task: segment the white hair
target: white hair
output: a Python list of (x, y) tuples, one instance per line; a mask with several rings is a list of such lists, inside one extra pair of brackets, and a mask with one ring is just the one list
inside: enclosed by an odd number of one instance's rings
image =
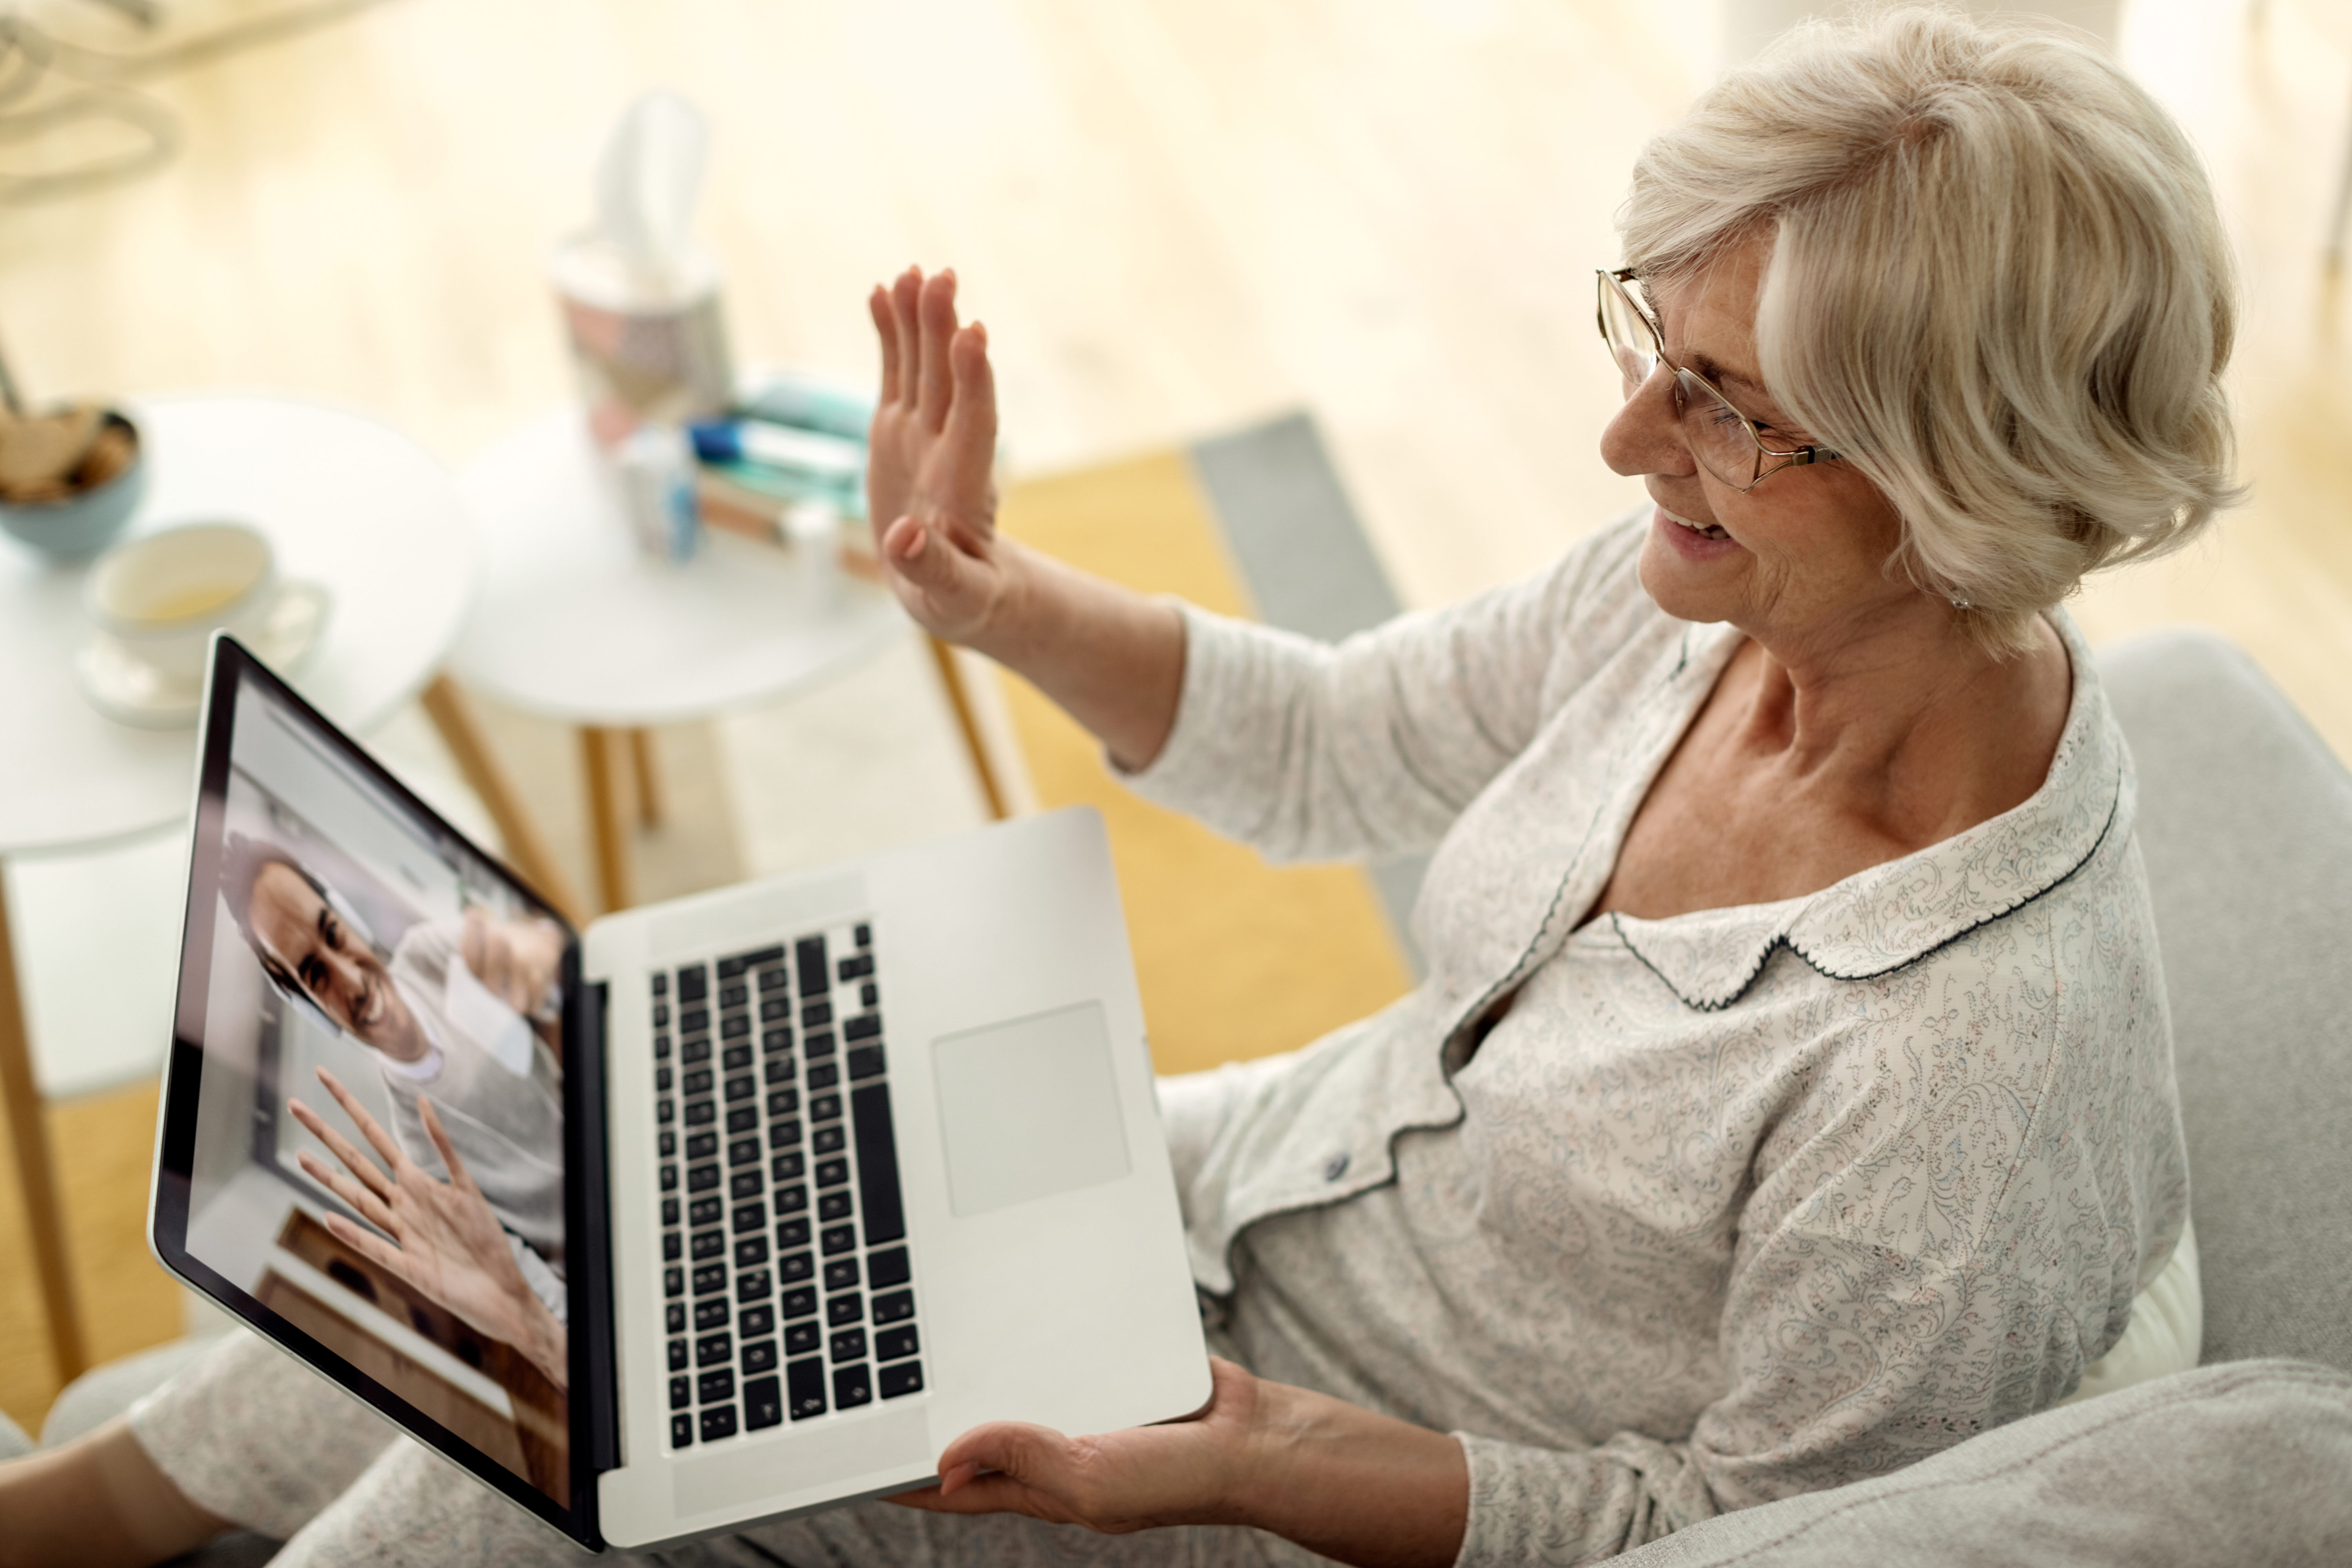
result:
[(1967, 603), (1967, 629), (1996, 653), (2027, 647), (2034, 616), (2071, 593), (2091, 569), (2174, 550), (2242, 494), (2231, 478), (2234, 437), (2221, 381), (2234, 339), (2234, 270), (2202, 163), (2181, 130), (2150, 95), (2093, 47), (2012, 24), (1978, 23), (1948, 10), (1907, 6), (1799, 26), (1751, 67), (1729, 75), (1641, 153), (1622, 221), (1627, 264), (1651, 283), (1686, 280), (1727, 249), (1761, 235), (1772, 247), (1756, 305), (1760, 374), (1785, 410), (1882, 489), (1902, 519), (1902, 541), (1888, 566), (1928, 591)]

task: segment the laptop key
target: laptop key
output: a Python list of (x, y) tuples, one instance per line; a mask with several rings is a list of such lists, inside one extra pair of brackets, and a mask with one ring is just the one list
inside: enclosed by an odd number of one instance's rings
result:
[(762, 1148), (758, 1138), (744, 1138), (730, 1143), (728, 1149), (727, 1162), (730, 1167), (759, 1164), (762, 1156)]
[(666, 1027), (670, 1022), (670, 1010), (667, 1003), (657, 1003), (654, 1005), (652, 1011), (653, 1022), (656, 1027)]
[(781, 1021), (789, 1021), (792, 1016), (791, 1005), (788, 995), (764, 995), (760, 1003), (759, 1016), (763, 1025), (772, 1025)]
[(687, 1072), (682, 1081), (682, 1092), (688, 1096), (708, 1095), (711, 1090), (714, 1080), (713, 1071), (707, 1068)]
[(730, 1217), (730, 1227), (739, 1235), (754, 1231), (764, 1231), (767, 1218), (764, 1202), (754, 1200), (739, 1205)]
[(753, 1105), (740, 1105), (727, 1110), (724, 1123), (728, 1135), (732, 1136), (757, 1132), (760, 1118), (758, 1108)]
[(799, 989), (804, 995), (819, 995), (827, 992), (830, 984), (825, 939), (821, 934), (798, 940), (794, 944), (794, 956)]
[(662, 997), (667, 994), (669, 980), (667, 972), (655, 972), (650, 978), (650, 991), (655, 997)]
[(772, 1305), (763, 1304), (743, 1308), (738, 1317), (738, 1328), (741, 1336), (747, 1340), (767, 1336), (773, 1332), (775, 1321), (774, 1310)]
[(686, 1008), (681, 1012), (678, 1022), (679, 1032), (688, 1034), (707, 1033), (709, 1023), (709, 1013), (706, 1007), (695, 1006)]
[(824, 1288), (829, 1291), (853, 1289), (860, 1283), (858, 1260), (853, 1257), (826, 1263), (824, 1270)]
[(781, 1383), (776, 1376), (751, 1378), (743, 1384), (743, 1418), (746, 1430), (756, 1431), (780, 1425), (783, 1419)]
[(674, 1373), (685, 1372), (690, 1364), (690, 1344), (685, 1338), (671, 1339), (667, 1344), (667, 1360), (669, 1370)]
[(828, 1000), (813, 1000), (804, 1004), (801, 1010), (800, 1020), (803, 1029), (814, 1029), (831, 1023), (835, 1015)]
[(867, 1013), (846, 1019), (842, 1029), (843, 1037), (847, 1041), (856, 1042), (870, 1039), (879, 1036), (881, 1029), (881, 1021), (877, 1014)]
[(740, 982), (723, 985), (720, 990), (719, 1001), (721, 1008), (726, 1009), (740, 1008), (746, 1005), (748, 1001), (748, 990), (746, 984)]
[(752, 1028), (752, 1020), (747, 1012), (733, 1012), (724, 1016), (721, 1022), (720, 1036), (723, 1041), (745, 1037), (751, 1035)]
[(839, 1069), (837, 1064), (830, 1062), (812, 1064), (807, 1072), (806, 1086), (812, 1093), (835, 1087), (839, 1080)]
[(729, 1189), (731, 1196), (740, 1201), (759, 1197), (763, 1189), (763, 1174), (757, 1167), (736, 1172), (729, 1180)]
[(654, 1052), (657, 1060), (665, 1060), (670, 1057), (672, 1045), (671, 1037), (666, 1033), (656, 1033), (654, 1041)]
[(685, 1108), (684, 1123), (690, 1127), (710, 1126), (717, 1119), (717, 1107), (714, 1101), (707, 1097), (688, 1101)]
[(709, 1160), (716, 1157), (718, 1152), (719, 1135), (712, 1131), (692, 1134), (688, 1138), (686, 1145), (686, 1157), (690, 1161)]
[(730, 1073), (747, 1070), (751, 1065), (752, 1050), (749, 1043), (730, 1046), (723, 1051), (721, 1060), (722, 1069)]
[(707, 996), (709, 982), (707, 972), (701, 964), (681, 967), (677, 972), (677, 994), (681, 1002), (699, 1001)]
[(826, 1321), (829, 1327), (838, 1328), (861, 1321), (864, 1315), (863, 1297), (854, 1291), (846, 1294), (829, 1298), (826, 1302)]
[(860, 1005), (870, 1010), (878, 1006), (878, 986), (870, 981), (862, 984), (859, 989)]
[(780, 1310), (782, 1317), (788, 1320), (808, 1317), (817, 1311), (817, 1293), (814, 1288), (803, 1287), (784, 1291), (781, 1299)]
[[(797, 1119), (787, 1119), (772, 1122), (767, 1134), (769, 1146), (772, 1149), (789, 1148), (802, 1142), (802, 1125)], [(785, 1179), (779, 1175), (778, 1180)]]
[(737, 1428), (737, 1414), (732, 1405), (722, 1405), (702, 1411), (699, 1417), (700, 1438), (705, 1442), (719, 1440), (735, 1435)]
[(869, 1245), (903, 1240), (906, 1232), (887, 1083), (874, 1083), (854, 1089), (851, 1098), (856, 1151), (859, 1196)]
[(807, 1188), (801, 1184), (781, 1187), (777, 1190), (774, 1200), (775, 1210), (780, 1215), (799, 1213), (807, 1207)]
[(693, 1193), (703, 1193), (718, 1188), (721, 1180), (721, 1170), (716, 1163), (702, 1163), (691, 1167), (688, 1173), (688, 1192)]
[(813, 1152), (819, 1155), (838, 1153), (847, 1147), (847, 1131), (842, 1124), (835, 1123), (820, 1129), (813, 1135), (810, 1147)]
[(776, 1242), (779, 1251), (808, 1247), (811, 1237), (811, 1223), (805, 1218), (794, 1218), (779, 1223), (776, 1231)]
[(821, 1359), (812, 1358), (786, 1363), (786, 1386), (789, 1413), (794, 1421), (825, 1414), (826, 1407), (824, 1364)]
[(673, 1411), (690, 1408), (693, 1403), (691, 1379), (686, 1375), (678, 1375), (669, 1378), (668, 1395), (669, 1408)]
[(695, 1424), (692, 1414), (680, 1414), (673, 1416), (671, 1426), (671, 1439), (674, 1447), (682, 1448), (689, 1446), (693, 1443)]
[(835, 1050), (835, 1037), (827, 1030), (806, 1035), (803, 1044), (803, 1054), (813, 1061), (818, 1058), (833, 1057)]
[[(814, 1121), (828, 1121), (839, 1119), (842, 1114), (842, 1100), (838, 1094), (827, 1093), (814, 1097), (810, 1102), (810, 1119)], [(692, 1121), (692, 1106), (688, 1106), (688, 1121)]]
[(730, 1319), (730, 1306), (726, 1297), (720, 1296), (697, 1301), (694, 1308), (695, 1331), (699, 1333), (726, 1329)]
[(852, 1206), (850, 1194), (846, 1190), (825, 1193), (820, 1197), (817, 1213), (820, 1223), (849, 1218)]
[(742, 1275), (738, 1281), (736, 1293), (738, 1301), (747, 1305), (763, 1301), (774, 1291), (772, 1275), (766, 1269), (757, 1269)]
[(732, 1360), (732, 1341), (730, 1335), (722, 1332), (699, 1337), (694, 1342), (695, 1363), (698, 1369), (730, 1363)]
[(878, 1381), (881, 1398), (888, 1399), (920, 1391), (924, 1387), (919, 1362), (909, 1361), (893, 1365), (887, 1365), (880, 1370)]
[(730, 1104), (751, 1099), (756, 1095), (758, 1087), (756, 1079), (748, 1074), (731, 1078), (726, 1081), (724, 1092), (726, 1100)]
[(856, 1047), (848, 1053), (846, 1058), (848, 1077), (854, 1081), (880, 1077), (885, 1071), (887, 1066), (883, 1046), (877, 1044)]
[(856, 1250), (856, 1244), (855, 1226), (845, 1224), (825, 1227), (820, 1234), (820, 1247), (823, 1253), (829, 1257)]
[(867, 1351), (866, 1334), (864, 1329), (851, 1329), (833, 1333), (828, 1343), (828, 1359), (836, 1363), (864, 1359)]
[(695, 1233), (692, 1243), (695, 1262), (702, 1262), (724, 1256), (726, 1249), (726, 1233), (720, 1227)]
[(789, 1326), (786, 1331), (784, 1342), (785, 1354), (792, 1355), (814, 1353), (819, 1351), (822, 1343), (823, 1329), (814, 1321), (805, 1321)]
[(849, 1409), (871, 1403), (873, 1397), (870, 1368), (862, 1363), (836, 1368), (832, 1375), (836, 1409)]
[(889, 1289), (907, 1283), (910, 1277), (907, 1250), (903, 1247), (894, 1247), (887, 1250), (873, 1252), (868, 1255), (866, 1265), (871, 1282), (877, 1289)]
[(776, 1341), (770, 1339), (746, 1343), (742, 1347), (741, 1366), (746, 1374), (773, 1371), (779, 1363)]
[(699, 1266), (693, 1270), (691, 1279), (694, 1294), (698, 1297), (725, 1290), (728, 1280), (728, 1271), (724, 1264), (715, 1262)]
[(672, 1068), (662, 1066), (656, 1068), (656, 1086), (657, 1093), (667, 1093), (674, 1089), (674, 1075)]
[(875, 1354), (878, 1361), (888, 1362), (901, 1359), (917, 1353), (919, 1348), (917, 1330), (913, 1324), (877, 1331), (874, 1339)]
[(766, 1263), (769, 1256), (767, 1237), (762, 1233), (738, 1238), (734, 1245), (733, 1262), (739, 1270), (757, 1268)]
[(665, 1231), (662, 1246), (663, 1260), (667, 1263), (675, 1263), (682, 1258), (682, 1244), (679, 1233), (675, 1230)]
[(732, 1369), (721, 1367), (716, 1370), (701, 1373), (697, 1380), (698, 1400), (703, 1403), (713, 1403), (733, 1399), (735, 1390), (735, 1374)]
[(793, 1032), (788, 1026), (765, 1030), (761, 1037), (762, 1054), (770, 1054), (789, 1051), (793, 1042)]
[(763, 968), (759, 974), (759, 986), (762, 993), (783, 988), (787, 985), (787, 972), (780, 966)]
[(682, 1267), (672, 1266), (664, 1270), (664, 1289), (666, 1297), (675, 1298), (684, 1294), (684, 1272)]
[(688, 1038), (680, 1048), (679, 1058), (681, 1065), (690, 1067), (708, 1061), (711, 1052), (711, 1047), (708, 1038)]
[(667, 1302), (665, 1308), (667, 1332), (670, 1334), (681, 1334), (686, 1331), (688, 1320), (686, 1305), (681, 1302)]
[[(795, 1076), (795, 1065), (792, 1058), (787, 1054), (768, 1059), (762, 1066), (762, 1076), (765, 1082), (773, 1088), (782, 1088), (787, 1094)], [(777, 1095), (772, 1093), (768, 1100), (770, 1115), (787, 1114), (797, 1109), (797, 1096), (779, 1108)]]
[(669, 1097), (660, 1097), (656, 1102), (656, 1119), (658, 1123), (667, 1123), (675, 1119), (676, 1109), (675, 1100)]
[(815, 1166), (814, 1182), (820, 1187), (831, 1187), (845, 1184), (848, 1179), (848, 1164), (846, 1159), (835, 1158), (819, 1161)]
[[(716, 966), (718, 979), (723, 984), (739, 978), (744, 972), (747, 966), (740, 957), (727, 957), (719, 960)], [(726, 992), (722, 989), (722, 998)]]
[(914, 1305), (910, 1289), (893, 1292), (877, 1296), (874, 1300), (874, 1321), (877, 1325), (900, 1321), (912, 1317), (914, 1313)]
[(666, 1160), (675, 1157), (677, 1152), (677, 1133), (674, 1130), (665, 1127), (658, 1131), (658, 1151), (660, 1157)]

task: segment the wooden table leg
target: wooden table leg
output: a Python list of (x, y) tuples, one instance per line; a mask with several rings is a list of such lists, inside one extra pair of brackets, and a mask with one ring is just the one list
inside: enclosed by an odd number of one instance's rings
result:
[(641, 826), (650, 828), (660, 826), (665, 812), (656, 766), (651, 731), (644, 728), (632, 728), (627, 731), (635, 784), (637, 814)]
[(1003, 821), (1009, 814), (979, 731), (961, 672), (951, 648), (937, 637), (926, 637), (992, 818)]
[(580, 736), (603, 908), (608, 912), (631, 907), (634, 897), (628, 825), (621, 796), (625, 784), (614, 753), (624, 738), (623, 731), (583, 726)]
[(446, 675), (437, 675), (423, 694), (423, 704), (467, 782), (480, 798), (498, 826), (513, 864), (524, 878), (576, 927), (585, 923), (587, 913), (566, 876), (558, 868), (544, 836), (523, 806), (459, 689)]
[(69, 1382), (87, 1369), (88, 1360), (67, 1248), (62, 1210), (47, 1137), (44, 1105), (32, 1070), (29, 1037), (7, 918), (5, 876), (0, 876), (0, 1097), (5, 1097), (11, 1142), (47, 1321), (53, 1360), (61, 1382)]

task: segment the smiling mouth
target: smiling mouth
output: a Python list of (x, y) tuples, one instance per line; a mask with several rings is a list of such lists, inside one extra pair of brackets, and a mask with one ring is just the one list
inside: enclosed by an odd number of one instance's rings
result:
[(1706, 539), (1715, 540), (1727, 540), (1731, 536), (1718, 525), (1701, 524), (1676, 515), (1660, 506), (1660, 514), (1679, 526)]
[(373, 1026), (382, 1018), (384, 1009), (384, 1000), (382, 984), (370, 981), (362, 994), (362, 1004), (353, 1020), (358, 1028), (363, 1030)]

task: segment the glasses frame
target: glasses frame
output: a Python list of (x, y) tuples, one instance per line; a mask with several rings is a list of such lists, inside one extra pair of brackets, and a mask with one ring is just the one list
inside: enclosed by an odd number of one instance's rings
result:
[[(1718, 388), (1695, 371), (1675, 364), (1664, 353), (1662, 330), (1644, 306), (1625, 285), (1636, 279), (1633, 268), (1596, 268), (1599, 288), (1595, 318), (1602, 339), (1615, 359), (1615, 344), (1609, 329), (1609, 300), (1612, 293), (1622, 301), (1648, 333), (1656, 363), (1674, 372), (1677, 415), (1688, 406), (1693, 384), (1738, 420), (1755, 449), (1754, 471), (1745, 485), (1702, 463), (1710, 475), (1741, 494), (1751, 490), (1772, 475), (1790, 468), (1839, 459), (1841, 453), (1825, 447), (1810, 444), (1789, 450), (1766, 446), (1754, 421), (1738, 410)], [(1780, 459), (1767, 468), (1767, 458)], [(1637, 387), (1625, 393), (1629, 403)]]

